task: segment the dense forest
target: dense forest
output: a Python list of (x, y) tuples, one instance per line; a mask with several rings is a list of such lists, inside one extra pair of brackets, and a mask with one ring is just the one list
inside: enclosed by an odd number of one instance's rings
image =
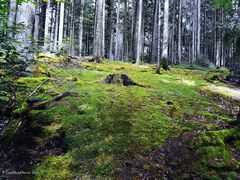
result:
[(0, 0), (0, 179), (206, 179), (240, 179), (240, 89), (240, 0), (6, 0)]
[(237, 54), (239, 39), (239, 1), (235, 0), (231, 1), (227, 0), (214, 1), (210, 0), (158, 1), (151, 0), (147, 1), (119, 0), (118, 1), (110, 0), (103, 1), (99, 0), (94, 1), (92, 0), (81, 1), (69, 0), (65, 2), (59, 1), (40, 1), (19, 2), (15, 0), (8, 2), (2, 2), (1, 9), (1, 41), (5, 42), (10, 39), (21, 42), (18, 48), (20, 49), (34, 45), (38, 51), (44, 51), (59, 52), (71, 55), (88, 56), (92, 55), (96, 56), (105, 57), (111, 60), (132, 60), (141, 65), (141, 61), (152, 63), (159, 63), (160, 59), (166, 59), (170, 64), (193, 63), (204, 65), (228, 66)]

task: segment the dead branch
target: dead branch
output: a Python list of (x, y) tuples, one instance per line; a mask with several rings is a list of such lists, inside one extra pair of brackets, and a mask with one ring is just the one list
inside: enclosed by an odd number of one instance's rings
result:
[(46, 79), (46, 80), (42, 82), (42, 83), (38, 85), (36, 89), (27, 96), (29, 97), (36, 93), (41, 87), (43, 85), (51, 79)]

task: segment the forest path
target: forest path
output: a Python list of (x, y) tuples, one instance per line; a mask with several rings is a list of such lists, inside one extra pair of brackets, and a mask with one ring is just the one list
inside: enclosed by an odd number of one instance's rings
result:
[(220, 86), (213, 85), (211, 84), (210, 86), (210, 84), (206, 86), (206, 90), (207, 89), (214, 92), (230, 97), (236, 100), (240, 100), (240, 89), (228, 87)]

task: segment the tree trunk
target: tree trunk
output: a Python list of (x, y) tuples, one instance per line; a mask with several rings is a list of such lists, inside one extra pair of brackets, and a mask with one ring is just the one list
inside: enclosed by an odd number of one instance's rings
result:
[(79, 25), (79, 41), (78, 39), (79, 43), (79, 48), (78, 46), (79, 56), (83, 55), (82, 54), (83, 44), (82, 45), (83, 41), (83, 26), (84, 10), (85, 0), (81, 0), (80, 9)]
[(162, 14), (159, 14), (159, 8), (160, 0), (155, 0), (154, 17), (153, 31), (152, 40), (152, 47), (151, 58), (151, 62), (150, 60), (151, 64), (153, 64), (157, 62), (157, 59), (158, 47), (157, 45), (159, 40), (158, 37), (159, 30), (158, 29), (158, 24), (160, 20), (160, 15)]
[(196, 51), (197, 55), (197, 59), (199, 60), (201, 55), (201, 0), (198, 0), (198, 9), (197, 11), (198, 15), (197, 20), (198, 24), (197, 29), (197, 53)]
[(198, 0), (193, 0), (192, 9), (193, 9), (192, 12), (193, 10), (192, 21), (192, 63), (195, 63), (196, 61), (197, 56), (196, 49), (196, 37), (197, 21), (197, 12), (196, 8), (197, 10), (196, 5), (197, 5), (196, 2)]
[(100, 57), (104, 57), (105, 53), (104, 47), (105, 37), (105, 0), (96, 0), (95, 5), (95, 20), (94, 37), (94, 50), (93, 52), (94, 56)]
[(64, 21), (64, 4), (62, 1), (60, 4), (60, 13), (59, 26), (58, 41), (58, 49), (59, 51), (62, 47), (63, 35)]
[(162, 1), (158, 0), (158, 13), (157, 17), (158, 15), (157, 28), (157, 38), (156, 36), (157, 40), (157, 68), (156, 73), (158, 73), (159, 75), (160, 71), (161, 64), (160, 60), (161, 54), (160, 55), (161, 47), (161, 16), (162, 12), (161, 7), (161, 2)]
[(180, 64), (182, 60), (182, 2), (183, 1), (179, 0), (179, 8), (178, 23), (178, 64)]
[(39, 34), (40, 26), (39, 28), (40, 24), (40, 1), (38, 0), (36, 0), (35, 9), (35, 21), (34, 25), (35, 23), (34, 28), (34, 39), (37, 44), (39, 43)]
[(45, 21), (44, 36), (44, 46), (46, 50), (49, 50), (49, 42), (50, 44), (49, 40), (50, 41), (49, 33), (50, 27), (49, 29), (49, 24), (51, 24), (51, 16), (50, 1), (47, 2), (46, 15)]
[(34, 24), (35, 6), (30, 2), (27, 3), (22, 3), (22, 4), (18, 6), (18, 9), (16, 17), (16, 23), (19, 24), (21, 24), (20, 23), (24, 25), (24, 27), (20, 32), (16, 34), (15, 38), (23, 44), (23, 46), (19, 46), (16, 48), (21, 49), (25, 47), (30, 47), (32, 43), (31, 37), (29, 36), (33, 35), (34, 28)]
[(141, 52), (142, 48), (141, 46), (142, 32), (142, 18), (143, 4), (143, 0), (139, 0), (139, 2), (137, 4), (137, 10), (136, 25), (135, 42), (135, 60), (137, 65), (140, 65)]
[(164, 5), (164, 22), (163, 37), (163, 44), (162, 55), (162, 59), (168, 60), (168, 53), (169, 37), (169, 0), (165, 0)]
[(54, 51), (57, 51), (58, 43), (58, 36), (59, 32), (58, 34), (59, 30), (59, 14), (60, 4), (58, 1), (55, 15), (55, 24), (54, 39)]
[(119, 60), (119, 51), (118, 53), (119, 48), (120, 34), (119, 30), (119, 26), (120, 16), (119, 18), (120, 14), (120, 0), (118, 0), (117, 5), (117, 10), (116, 8), (117, 12), (117, 16), (116, 29), (115, 45), (115, 60)]
[(10, 0), (9, 5), (9, 9), (8, 24), (9, 31), (8, 33), (8, 37), (12, 38), (14, 37), (13, 26), (16, 20), (16, 15), (17, 7), (16, 0)]

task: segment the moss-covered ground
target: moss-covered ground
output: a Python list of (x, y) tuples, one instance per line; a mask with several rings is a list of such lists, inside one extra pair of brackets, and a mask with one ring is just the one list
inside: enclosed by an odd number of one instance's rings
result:
[[(133, 179), (154, 178), (161, 179), (165, 177), (170, 177), (174, 179), (186, 179), (196, 177), (210, 179), (219, 179), (223, 178), (234, 179), (239, 177), (240, 165), (240, 132), (236, 122), (236, 118), (238, 110), (238, 101), (231, 97), (231, 95), (222, 93), (210, 88), (210, 85), (232, 88), (222, 82), (210, 80), (216, 75), (225, 76), (228, 70), (211, 68), (207, 69), (192, 69), (184, 67), (171, 67), (171, 71), (163, 71), (159, 74), (155, 74), (155, 65), (149, 65), (137, 66), (129, 63), (110, 61), (105, 60), (102, 64), (83, 62), (76, 62), (70, 66), (61, 57), (60, 62), (55, 59), (51, 61), (53, 57), (45, 58), (40, 57), (41, 61), (31, 66), (31, 70), (35, 73), (33, 77), (24, 77), (17, 79), (15, 83), (26, 87), (24, 91), (18, 93), (21, 106), (13, 113), (20, 114), (27, 105), (25, 102), (26, 98), (40, 98), (44, 101), (49, 101), (54, 97), (64, 92), (73, 92), (80, 95), (76, 97), (68, 97), (56, 102), (51, 108), (44, 110), (31, 110), (28, 114), (31, 120), (31, 126), (42, 126), (41, 135), (34, 137), (39, 146), (48, 144), (50, 139), (61, 135), (64, 150), (60, 153), (45, 153), (32, 168), (36, 179), (72, 179), (79, 177), (86, 179), (92, 177), (120, 179)], [(132, 86), (124, 86), (104, 83), (104, 79), (108, 74), (127, 74), (132, 80), (146, 87)], [(27, 97), (36, 87), (48, 78), (50, 79), (40, 87), (31, 97)], [(7, 129), (7, 134), (11, 132), (14, 122)]]

